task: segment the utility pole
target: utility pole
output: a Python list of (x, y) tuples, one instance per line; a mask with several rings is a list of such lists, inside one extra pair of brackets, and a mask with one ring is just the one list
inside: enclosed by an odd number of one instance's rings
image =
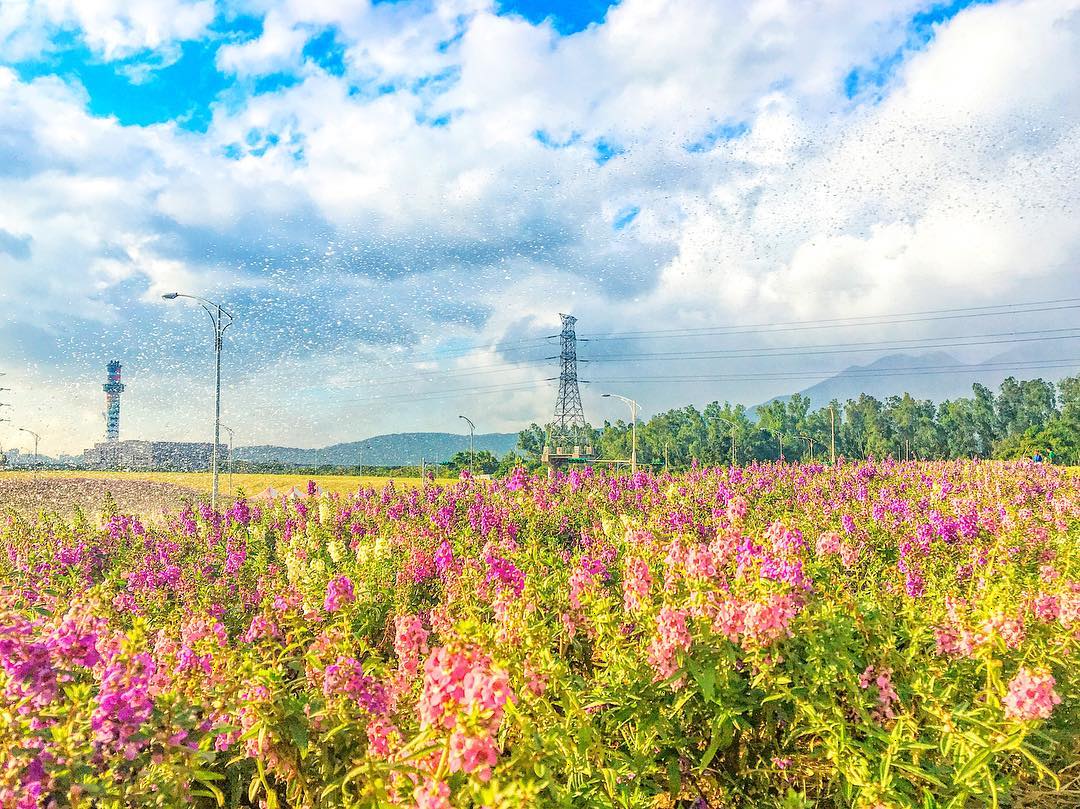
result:
[(470, 437), (469, 446), (469, 472), (472, 476), (475, 462), (474, 445), (474, 433), (475, 427), (472, 421), (464, 415), (460, 415), (459, 418), (465, 420), (469, 426), (469, 433)]
[(798, 437), (808, 442), (810, 454), (810, 460), (813, 464), (814, 456), (814, 441), (811, 437), (803, 435), (799, 435)]
[(836, 461), (835, 440), (835, 410), (833, 405), (830, 405), (831, 427), (831, 464), (835, 465)]
[(665, 469), (665, 474), (669, 469), (669, 444), (665, 443), (664, 447)]

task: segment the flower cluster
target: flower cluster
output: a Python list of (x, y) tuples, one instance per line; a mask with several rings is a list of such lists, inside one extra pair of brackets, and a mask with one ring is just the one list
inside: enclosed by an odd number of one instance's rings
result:
[(507, 701), (513, 697), (506, 672), (493, 667), (488, 657), (475, 649), (456, 651), (446, 647), (434, 648), (424, 668), (423, 688), (417, 708), (422, 727), (434, 727), (449, 731), (449, 767), (451, 772), (475, 773), (482, 780), (487, 780), (498, 759), (498, 749), (495, 739)]
[(308, 495), (269, 502), (195, 503), (153, 518), (106, 510), (101, 520), (0, 514), (0, 806), (39, 809), (112, 800), (131, 806), (183, 806), (195, 802), (294, 807), (692, 805), (911, 807), (990, 804), (1051, 772), (1075, 769), (1080, 618), (1080, 477), (1053, 466), (978, 462), (904, 463), (865, 461), (820, 465), (766, 464), (631, 476), (586, 467), (541, 476), (519, 468), (505, 480), (413, 481), (331, 495), (312, 483)]
[(1003, 700), (1004, 711), (1007, 718), (1022, 721), (1049, 718), (1055, 707), (1061, 703), (1061, 699), (1054, 689), (1056, 682), (1054, 676), (1045, 671), (1034, 671), (1022, 666), (1008, 684), (1008, 691)]

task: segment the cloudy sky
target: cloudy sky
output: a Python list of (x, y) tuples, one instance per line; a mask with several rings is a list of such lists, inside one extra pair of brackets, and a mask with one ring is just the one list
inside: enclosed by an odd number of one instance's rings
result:
[[(633, 394), (646, 411), (727, 398), (750, 405), (914, 342), (974, 363), (1014, 346), (1007, 334), (1069, 328), (1077, 317), (1069, 302), (1021, 316), (895, 320), (896, 314), (1080, 298), (1080, 0), (1022, 0), (1018, 2), (629, 0), (398, 0), (0, 0), (0, 357), (3, 445), (24, 445), (14, 425), (44, 434), (43, 452), (78, 452), (103, 434), (104, 363), (114, 357), (124, 363), (123, 437), (207, 440), (212, 408), (212, 342), (207, 318), (197, 307), (159, 297), (174, 289), (220, 301), (238, 317), (226, 343), (223, 417), (240, 442), (314, 446), (391, 431), (459, 430), (458, 413), (468, 413), (481, 431), (509, 430), (550, 417), (559, 311), (579, 316), (586, 409), (591, 422), (623, 416), (600, 392)], [(1039, 355), (1039, 335), (1023, 339), (1039, 358), (1080, 357), (1065, 330)]]

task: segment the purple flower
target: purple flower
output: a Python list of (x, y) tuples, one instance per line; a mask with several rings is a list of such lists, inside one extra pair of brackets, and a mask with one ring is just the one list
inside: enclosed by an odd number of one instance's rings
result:
[(353, 585), (350, 579), (342, 574), (331, 579), (328, 584), (323, 608), (328, 612), (334, 612), (340, 609), (342, 605), (355, 601), (355, 595)]
[(516, 596), (520, 596), (524, 589), (524, 573), (517, 568), (512, 561), (504, 559), (494, 554), (488, 554), (486, 558), (489, 568), (485, 578), (485, 583), (490, 584), (494, 583), (501, 587), (505, 587), (513, 591)]
[(455, 562), (452, 547), (449, 541), (444, 539), (436, 551), (434, 559), (437, 572), (441, 576), (445, 576), (455, 568)]
[(128, 659), (113, 657), (104, 670), (95, 708), (90, 719), (96, 745), (122, 754), (129, 760), (134, 759), (145, 743), (134, 738), (153, 712), (153, 701), (149, 693), (149, 684), (156, 670), (153, 660), (149, 654), (142, 653)]

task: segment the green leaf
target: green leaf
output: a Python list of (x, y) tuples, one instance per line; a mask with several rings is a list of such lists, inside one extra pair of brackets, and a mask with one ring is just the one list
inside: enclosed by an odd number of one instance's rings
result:
[(616, 791), (616, 774), (614, 770), (610, 768), (602, 768), (601, 771), (609, 796), (614, 799)]
[(711, 666), (693, 666), (690, 670), (698, 685), (706, 702), (713, 702), (715, 693), (715, 684), (716, 670)]
[(681, 774), (678, 760), (673, 758), (668, 760), (667, 766), (669, 786), (669, 793), (672, 798), (676, 800), (681, 790)]
[(968, 782), (970, 778), (987, 764), (994, 754), (993, 748), (985, 748), (970, 759), (955, 775), (954, 781), (962, 784)]
[(289, 734), (291, 739), (298, 749), (303, 753), (307, 751), (309, 743), (309, 735), (307, 725), (295, 716), (290, 716), (286, 721), (285, 726)]

